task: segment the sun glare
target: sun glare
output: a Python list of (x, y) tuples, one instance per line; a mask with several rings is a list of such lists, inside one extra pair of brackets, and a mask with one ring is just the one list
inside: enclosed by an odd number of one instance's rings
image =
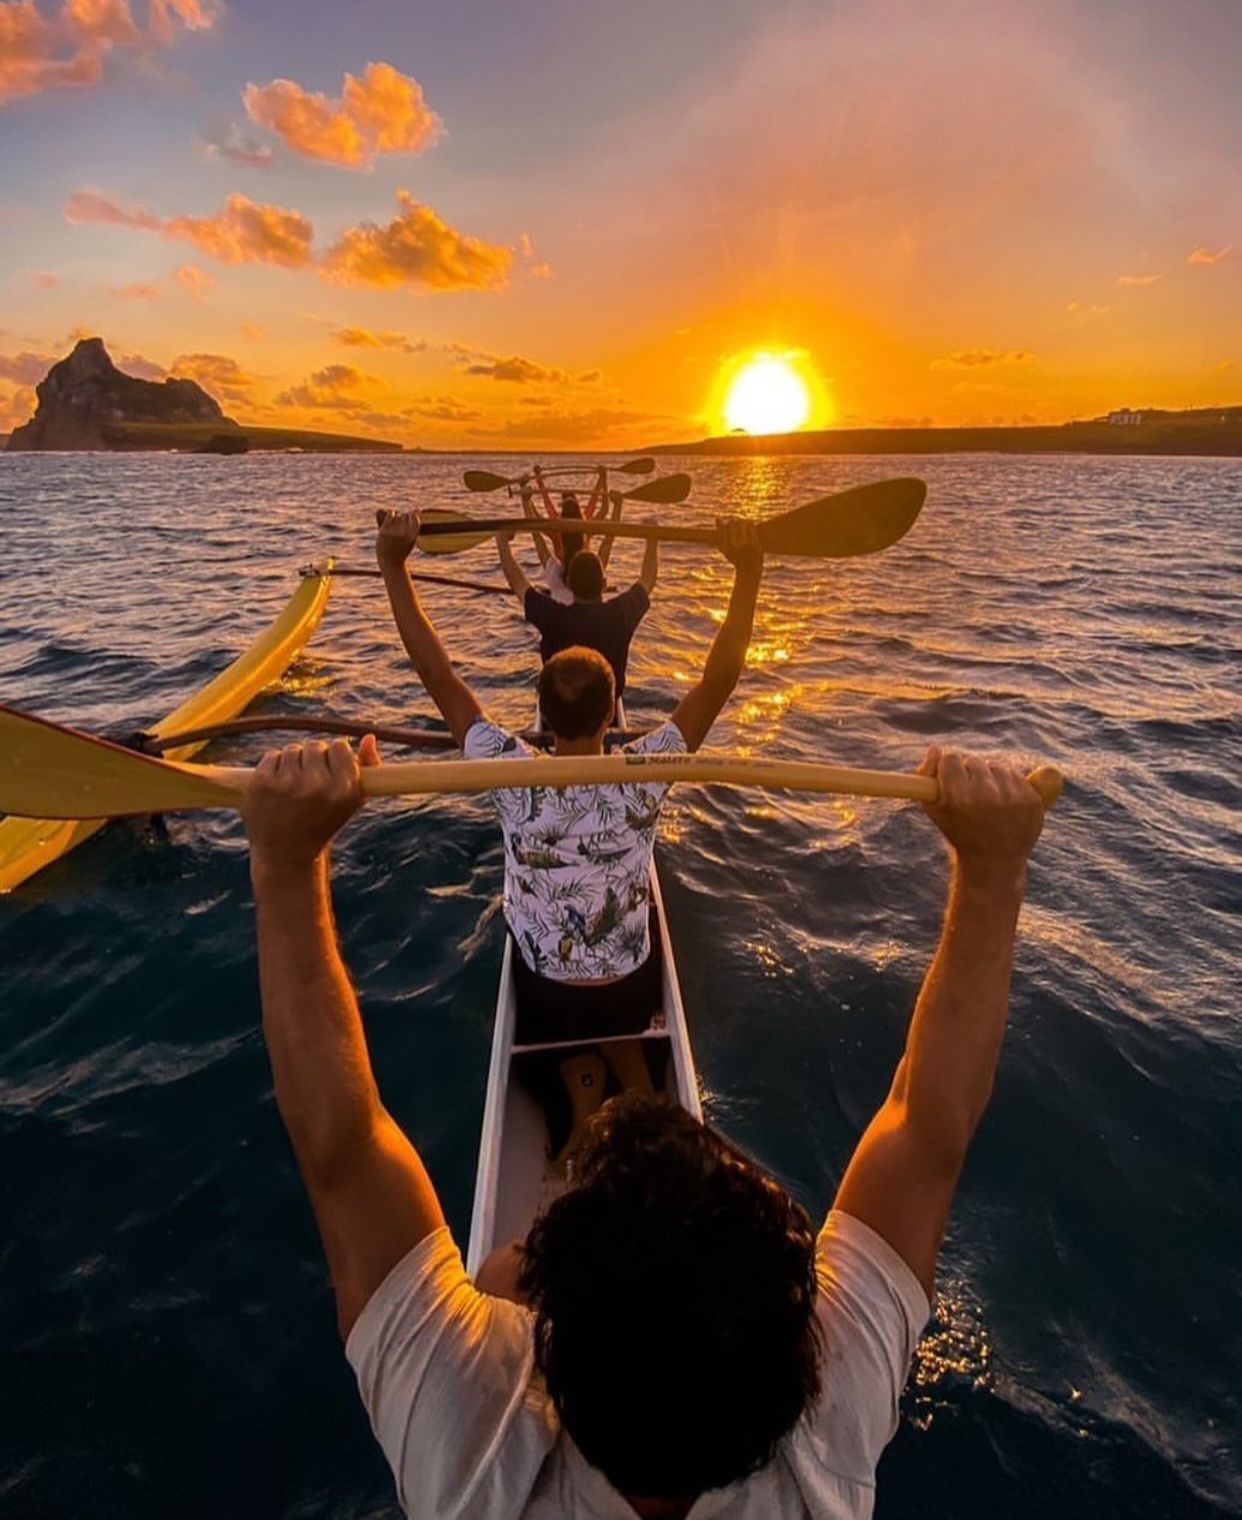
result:
[(724, 406), (724, 417), (729, 428), (755, 434), (795, 431), (806, 422), (811, 412), (811, 395), (803, 378), (788, 360), (767, 354), (758, 354), (737, 373), (729, 387)]

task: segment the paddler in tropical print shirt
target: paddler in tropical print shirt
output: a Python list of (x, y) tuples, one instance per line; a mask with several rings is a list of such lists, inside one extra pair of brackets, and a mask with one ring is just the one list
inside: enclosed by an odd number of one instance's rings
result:
[[(515, 946), (514, 964), (523, 1039), (540, 1040), (632, 1033), (645, 1029), (661, 995), (660, 966), (649, 922), (649, 869), (665, 786), (635, 783), (625, 785), (506, 789), (492, 793), (505, 836), (505, 915)], [(416, 670), (464, 754), (470, 758), (524, 757), (534, 753), (524, 741), (487, 719), (477, 698), (455, 670), (418, 598), (405, 563), (418, 537), (418, 513), (389, 514), (378, 531), (377, 556), (399, 632)], [(681, 700), (670, 720), (626, 748), (637, 753), (681, 753), (697, 751), (737, 683), (749, 644), (764, 555), (754, 525), (723, 519), (718, 525), (721, 550), (736, 570), (728, 612), (716, 635), (701, 678)], [(600, 754), (615, 711), (615, 683), (609, 662), (592, 649), (573, 646), (546, 662), (539, 679), (540, 712), (559, 756)]]

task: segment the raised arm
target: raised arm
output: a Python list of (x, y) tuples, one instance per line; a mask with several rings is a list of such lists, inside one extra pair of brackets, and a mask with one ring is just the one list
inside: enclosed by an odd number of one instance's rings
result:
[[(329, 883), (328, 843), (361, 803), (359, 763), (343, 740), (332, 744), (293, 745), (265, 756), (249, 783), (241, 806), (250, 842), (251, 875), (255, 897), (263, 1029), (273, 1073), (276, 1101), (313, 1207), (335, 1291), (339, 1331), (344, 1338), (388, 1271), (444, 1220), (434, 1188), (416, 1151), (383, 1106), (373, 1076), (356, 998), (337, 946)], [(378, 761), (373, 739), (363, 741), (361, 760), (368, 765)]]
[(457, 674), (435, 628), (421, 606), (405, 564), (416, 541), (419, 528), (418, 512), (388, 513), (380, 524), (376, 545), (377, 559), (400, 636), (419, 677), (446, 721), (456, 743), (460, 748), (471, 725), (482, 716), (482, 708), (473, 693)]
[(659, 568), (659, 541), (651, 538), (646, 544), (639, 577), (639, 582), (650, 597), (656, 586)]
[(940, 780), (941, 802), (926, 809), (949, 843), (953, 863), (946, 915), (938, 948), (921, 990), (889, 1095), (859, 1141), (833, 1206), (864, 1221), (898, 1251), (931, 1297), (938, 1252), (969, 1143), (990, 1097), (1006, 1024), (1016, 923), (1025, 888), (1027, 858), (1042, 829), (1044, 809), (1040, 796), (1019, 771), (1002, 763), (940, 751), (933, 745), (919, 770)]
[[(601, 520), (620, 521), (623, 505), (623, 498), (620, 492), (614, 492), (606, 502), (604, 510), (601, 514)], [(602, 566), (606, 571), (616, 540), (613, 535), (604, 535), (597, 552)], [(648, 544), (648, 550), (656, 541), (652, 540)], [(601, 481), (605, 478), (601, 471)], [(646, 567), (646, 560), (644, 560), (644, 570)]]
[(502, 533), (495, 536), (500, 563), (508, 584), (520, 603), (524, 604), (527, 592), (532, 589), (531, 584), (512, 552), (512, 534)]
[[(529, 485), (525, 483), (521, 486), (520, 497), (524, 515), (529, 518), (537, 520), (540, 515), (534, 505), (533, 494)], [(541, 566), (546, 566), (552, 556), (552, 552), (544, 534), (536, 532), (532, 536)]]
[(723, 519), (718, 522), (722, 551), (735, 568), (735, 578), (727, 615), (715, 637), (700, 681), (683, 697), (673, 715), (690, 751), (698, 750), (735, 687), (743, 666), (752, 631), (755, 605), (762, 575), (763, 549), (754, 524)]

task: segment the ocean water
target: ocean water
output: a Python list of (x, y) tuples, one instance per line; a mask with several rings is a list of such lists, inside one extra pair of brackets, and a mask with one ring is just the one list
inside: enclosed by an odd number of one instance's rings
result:
[[(1242, 759), (1242, 466), (1225, 460), (878, 458), (691, 461), (690, 523), (723, 509), (764, 515), (863, 480), (918, 472), (931, 484), (925, 514), (904, 543), (874, 560), (769, 564), (749, 667), (713, 742), (731, 749), (889, 768), (913, 767), (929, 740), (1057, 761), (1071, 780), (1037, 850), (1017, 961), (1011, 1025), (994, 1098), (967, 1167), (945, 1250), (935, 1311), (878, 1484), (881, 1517), (1202, 1517), (1242, 1513), (1242, 1030), (1239, 1025)], [(245, 851), (234, 816), (116, 824), (0, 904), (0, 1515), (131, 1520), (395, 1516), (396, 1502), (340, 1353), (317, 1238), (273, 1103), (260, 1034)], [(884, 1093), (937, 928), (946, 871), (936, 836), (917, 808), (682, 787), (665, 807), (659, 855), (708, 1115), (821, 1212), (861, 1128)], [(462, 459), (248, 456), (0, 456), (0, 699), (78, 725), (125, 731), (155, 719), (218, 670), (285, 602), (296, 566), (326, 553), (370, 564), (374, 507), (463, 502)], [(335, 852), (337, 913), (386, 1101), (425, 1154), (460, 1240), (467, 1227), (501, 941), (499, 833), (482, 802), (433, 799), (378, 805), (355, 821)], [(408, 723), (431, 716), (372, 580), (339, 581), (308, 651), (252, 711), (320, 711)], [(666, 714), (703, 659), (729, 584), (722, 560), (672, 547), (631, 664), (631, 720)], [(465, 674), (503, 722), (528, 721), (536, 646), (512, 601), (431, 587), (426, 598)], [(435, 567), (498, 581), (489, 547)], [(638, 546), (619, 546), (613, 579), (637, 565)], [(250, 741), (213, 748), (213, 758), (256, 755)]]

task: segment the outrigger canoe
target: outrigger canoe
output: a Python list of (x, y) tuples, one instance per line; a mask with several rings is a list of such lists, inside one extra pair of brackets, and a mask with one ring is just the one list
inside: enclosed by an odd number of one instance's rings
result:
[[(482, 1127), (467, 1264), (472, 1276), (496, 1246), (527, 1236), (535, 1216), (568, 1185), (552, 1164), (552, 1144), (545, 1111), (520, 1078), (519, 1063), (543, 1053), (563, 1058), (610, 1043), (607, 1039), (527, 1045), (516, 1044), (517, 995), (513, 972), (513, 938), (506, 934), (501, 970)], [(657, 1083), (694, 1116), (702, 1116), (697, 1080), (673, 951), (655, 860), (650, 867), (650, 883), (662, 958), (663, 1004), (644, 1033), (619, 1038), (649, 1042), (647, 1053)], [(625, 727), (624, 707), (618, 703), (617, 724)]]
[[(149, 730), (155, 738), (228, 720), (240, 713), (259, 692), (280, 678), (308, 641), (322, 616), (331, 585), (332, 560), (304, 570), (303, 579), (274, 623), (223, 671)], [(0, 820), (0, 893), (9, 891), (98, 832), (108, 819), (52, 820), (11, 817)], [(167, 752), (165, 758), (184, 761), (202, 749), (206, 740)]]

